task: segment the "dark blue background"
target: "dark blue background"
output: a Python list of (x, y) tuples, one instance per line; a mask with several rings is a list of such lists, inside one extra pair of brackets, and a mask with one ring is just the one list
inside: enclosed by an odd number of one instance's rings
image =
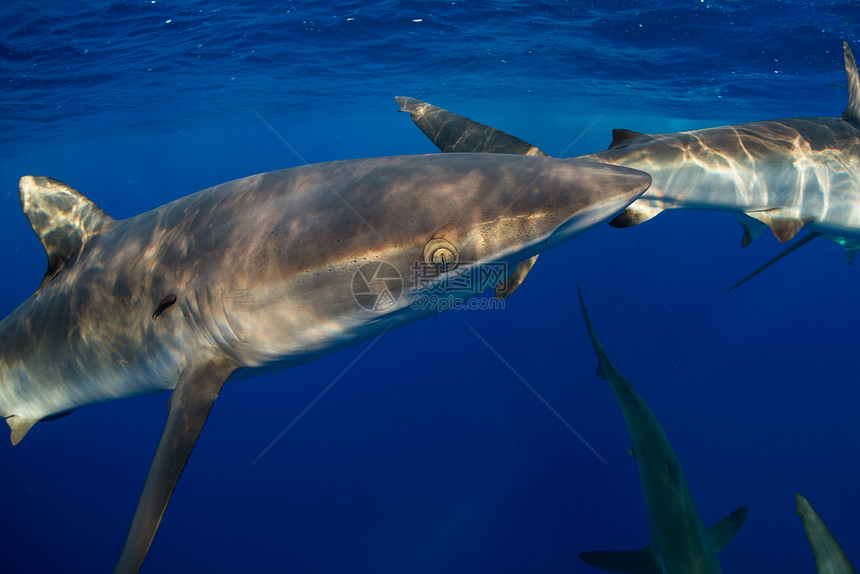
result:
[[(147, 572), (366, 572), (383, 573), (596, 572), (576, 558), (584, 550), (641, 548), (650, 540), (639, 481), (622, 417), (609, 387), (594, 376), (595, 361), (576, 301), (575, 282), (580, 280), (595, 323), (609, 354), (651, 405), (673, 443), (707, 525), (744, 503), (750, 505), (749, 521), (719, 557), (725, 572), (814, 572), (813, 559), (794, 509), (795, 490), (808, 496), (852, 558), (860, 560), (857, 430), (857, 269), (846, 265), (840, 248), (819, 239), (728, 296), (724, 290), (781, 248), (770, 234), (741, 251), (740, 229), (728, 213), (676, 211), (626, 231), (601, 226), (546, 254), (502, 311), (448, 312), (383, 336), (256, 464), (252, 462), (307, 405), (366, 349), (364, 344), (297, 369), (225, 386), (186, 470), (144, 566)], [(400, 2), (146, 2), (94, 2), (88, 7), (15, 2), (0, 8), (0, 239), (0, 307), (5, 315), (33, 292), (44, 273), (44, 256), (17, 203), (17, 179), (24, 174), (43, 174), (71, 183), (115, 217), (127, 217), (213, 184), (259, 172), (344, 158), (436, 151), (405, 115), (396, 113), (395, 94), (419, 97), (523, 137), (552, 155), (577, 155), (606, 148), (612, 127), (663, 132), (786, 116), (842, 114), (847, 98), (841, 43), (847, 39), (859, 52), (857, 4), (694, 2)], [(166, 394), (85, 407), (66, 419), (38, 425), (17, 448), (0, 442), (0, 572), (107, 572), (117, 559), (164, 421)], [(606, 460), (605, 465), (522, 383), (523, 378)], [(468, 327), (472, 326), (516, 372), (508, 368)]]

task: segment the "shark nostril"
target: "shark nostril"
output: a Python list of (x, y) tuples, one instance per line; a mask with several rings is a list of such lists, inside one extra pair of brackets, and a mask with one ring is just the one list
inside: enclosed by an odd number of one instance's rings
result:
[(425, 262), (432, 265), (441, 271), (449, 271), (457, 266), (459, 259), (459, 254), (455, 246), (447, 240), (442, 238), (433, 238), (425, 245), (424, 252), (424, 258)]

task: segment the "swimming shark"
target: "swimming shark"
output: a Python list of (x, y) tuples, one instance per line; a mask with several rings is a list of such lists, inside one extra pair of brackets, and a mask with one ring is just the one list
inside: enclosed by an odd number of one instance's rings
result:
[(747, 506), (738, 508), (710, 529), (705, 529), (677, 457), (664, 431), (650, 408), (629, 381), (611, 363), (597, 336), (586, 309), (581, 292), (578, 287), (580, 303), (590, 337), (599, 361), (598, 375), (609, 383), (622, 411), (633, 445), (631, 452), (637, 462), (646, 504), (652, 540), (645, 548), (635, 551), (599, 551), (580, 554), (580, 559), (593, 566), (616, 572), (651, 574), (715, 574), (721, 572), (716, 556), (742, 527), (747, 515)]
[(855, 570), (846, 554), (810, 503), (800, 493), (795, 493), (796, 505), (796, 514), (801, 517), (802, 523), (814, 555), (817, 572), (821, 574), (855, 574)]
[[(629, 227), (648, 220), (668, 209), (707, 209), (733, 212), (744, 229), (742, 245), (746, 246), (769, 228), (780, 242), (787, 242), (803, 228), (840, 238), (860, 236), (860, 83), (856, 62), (848, 43), (843, 43), (843, 52), (848, 81), (849, 102), (841, 117), (803, 117), (755, 122), (676, 133), (650, 135), (623, 129), (615, 129), (608, 150), (583, 156), (579, 159), (632, 167), (650, 173), (654, 181), (649, 190), (609, 223), (615, 227)], [(397, 97), (401, 110), (410, 113), (414, 122), (442, 152), (487, 152), (547, 156), (539, 148), (519, 138), (413, 98)]]
[(115, 573), (139, 571), (179, 478), (223, 383), (305, 363), (435, 313), (481, 293), (498, 281), (498, 268), (547, 249), (614, 215), (645, 191), (651, 177), (635, 170), (580, 161), (477, 154), (435, 154), (338, 161), (258, 174), (200, 191), (129, 219), (115, 220), (68, 184), (43, 176), (22, 177), (18, 190), (23, 211), (45, 249), (49, 266), (38, 290), (0, 323), (0, 414), (10, 426), (12, 444), (18, 444), (36, 422), (58, 417), (86, 404), (171, 390), (167, 419)]

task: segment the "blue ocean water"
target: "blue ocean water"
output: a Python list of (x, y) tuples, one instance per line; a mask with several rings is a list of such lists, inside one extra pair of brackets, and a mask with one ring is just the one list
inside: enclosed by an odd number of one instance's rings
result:
[[(770, 235), (741, 250), (740, 229), (729, 214), (675, 211), (628, 230), (600, 226), (545, 254), (522, 287), (499, 311), (450, 311), (294, 370), (226, 385), (175, 492), (143, 572), (353, 572), (398, 573), (597, 572), (576, 558), (585, 550), (642, 548), (649, 540), (644, 502), (626, 428), (610, 388), (599, 379), (575, 295), (578, 279), (607, 352), (651, 405), (674, 445), (705, 522), (711, 525), (742, 504), (750, 505), (749, 521), (719, 556), (725, 572), (814, 572), (813, 559), (794, 509), (794, 491), (807, 495), (853, 560), (860, 561), (857, 429), (857, 273), (834, 244), (814, 241), (736, 292), (723, 290), (782, 248)], [(128, 217), (211, 185), (263, 171), (336, 159), (436, 151), (392, 100), (397, 95), (417, 97), (518, 135), (557, 157), (604, 150), (612, 128), (667, 132), (779, 117), (841, 114), (847, 101), (841, 42), (860, 48), (860, 6), (855, 2), (664, 1), (660, 2), (174, 2), (150, 0), (135, 2), (7, 2), (0, 10), (0, 242), (4, 246), (0, 304), (4, 316), (34, 291), (44, 272), (44, 255), (17, 203), (17, 179), (26, 174), (49, 175), (78, 188), (114, 217)], [(109, 572), (119, 554), (166, 415), (164, 394), (84, 407), (65, 419), (37, 425), (21, 444), (0, 446), (0, 572)]]

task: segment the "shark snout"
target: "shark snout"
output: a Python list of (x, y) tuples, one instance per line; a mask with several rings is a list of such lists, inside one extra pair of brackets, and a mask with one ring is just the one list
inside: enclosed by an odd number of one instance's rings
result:
[(547, 240), (547, 248), (557, 245), (613, 217), (642, 195), (651, 186), (651, 177), (648, 173), (635, 169), (570, 159), (572, 160), (560, 160), (562, 174), (559, 178), (557, 193), (562, 197), (562, 203), (565, 207), (565, 212), (551, 231)]

